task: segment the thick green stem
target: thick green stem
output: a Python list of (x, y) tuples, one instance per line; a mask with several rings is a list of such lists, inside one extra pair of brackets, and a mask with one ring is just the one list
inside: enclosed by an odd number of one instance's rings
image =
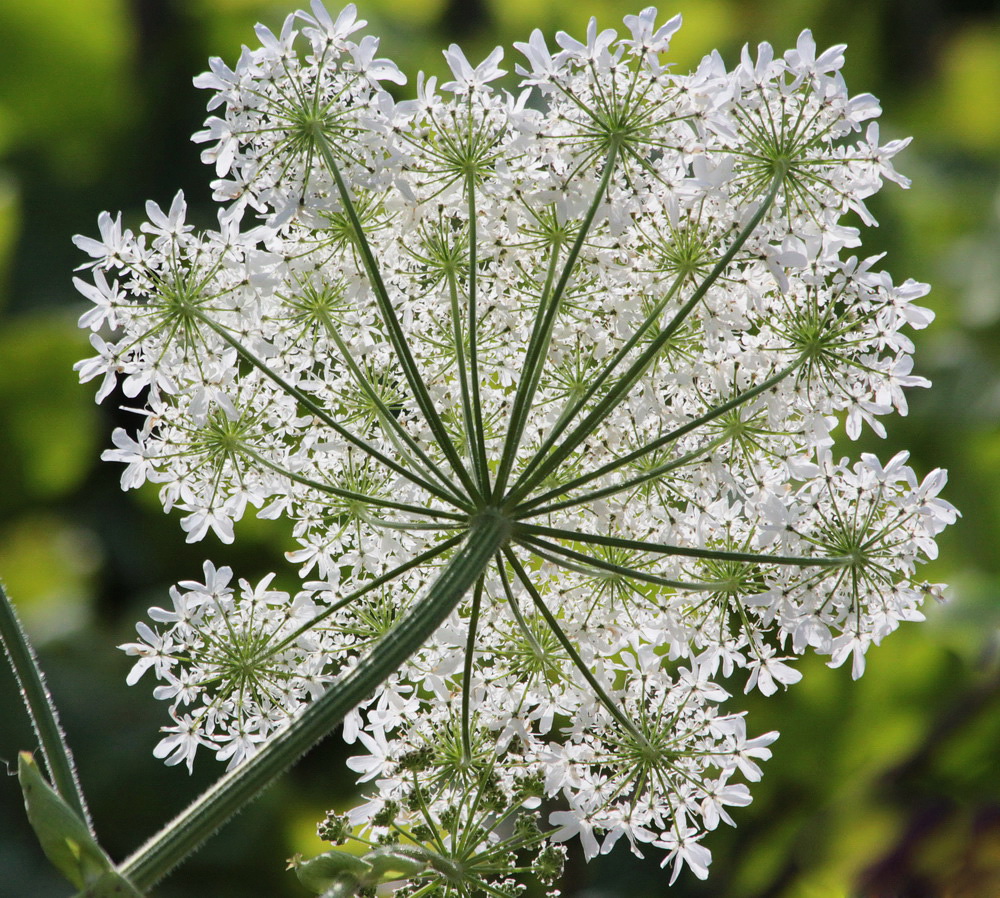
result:
[(270, 647), (268, 651), (261, 656), (262, 660), (266, 660), (294, 643), (304, 634), (315, 628), (321, 623), (338, 611), (348, 606), (362, 596), (394, 580), (406, 572), (422, 564), (432, 561), (461, 542), (465, 534), (461, 534), (451, 538), (412, 558), (382, 575), (366, 582), (363, 586), (330, 605), (294, 630), (284, 638)]
[(147, 889), (201, 845), (210, 836), (280, 776), (305, 752), (332, 732), (346, 714), (368, 696), (424, 644), (479, 579), (496, 552), (505, 545), (510, 535), (511, 521), (493, 511), (484, 512), (474, 519), (467, 539), (407, 617), (386, 634), (366, 658), (331, 687), (285, 730), (269, 741), (259, 753), (224, 776), (120, 866), (120, 872), (142, 889)]
[(36, 734), (48, 774), (54, 788), (94, 834), (90, 817), (78, 779), (72, 757), (59, 722), (57, 711), (30, 643), (20, 624), (13, 606), (0, 583), (0, 637), (21, 692), (33, 728)]

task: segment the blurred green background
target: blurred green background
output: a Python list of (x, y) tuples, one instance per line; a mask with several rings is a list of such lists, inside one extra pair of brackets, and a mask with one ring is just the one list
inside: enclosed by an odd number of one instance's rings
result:
[[(912, 392), (910, 417), (891, 421), (888, 440), (840, 446), (842, 452), (911, 450), (919, 474), (941, 465), (952, 472), (947, 494), (965, 517), (941, 539), (941, 559), (926, 568), (928, 578), (952, 583), (950, 602), (927, 608), (928, 623), (906, 626), (872, 654), (862, 681), (809, 659), (803, 681), (784, 695), (733, 702), (749, 709), (750, 731), (783, 733), (751, 805), (707, 841), (716, 858), (707, 884), (685, 874), (669, 895), (727, 898), (989, 898), (1000, 895), (1000, 188), (1000, 9), (983, 0), (687, 0), (660, 13), (683, 12), (686, 24), (673, 43), (677, 65), (684, 71), (715, 46), (732, 62), (744, 42), (771, 41), (781, 53), (808, 26), (821, 47), (848, 42), (846, 77), (853, 92), (872, 91), (884, 101), (883, 138), (915, 136), (898, 167), (914, 179), (909, 192), (890, 185), (873, 205), (882, 227), (865, 235), (865, 254), (885, 251), (893, 277), (930, 281), (937, 322), (917, 336), (917, 371), (934, 379), (934, 390)], [(164, 717), (146, 682), (130, 690), (123, 682), (130, 663), (114, 646), (133, 639), (133, 626), (176, 580), (197, 577), (207, 556), (252, 580), (283, 564), (284, 536), (260, 523), (245, 526), (236, 546), (185, 545), (175, 517), (164, 516), (152, 493), (122, 495), (116, 468), (98, 460), (123, 412), (93, 405), (93, 385), (79, 387), (71, 365), (91, 352), (75, 321), (84, 307), (71, 286), (72, 269), (83, 260), (69, 239), (76, 233), (96, 234), (98, 212), (122, 210), (135, 228), (148, 197), (165, 206), (181, 187), (202, 223), (213, 222), (208, 171), (187, 139), (203, 122), (206, 97), (190, 85), (212, 54), (233, 61), (258, 20), (276, 29), (292, 4), (245, 0), (0, 0), (0, 573), (38, 647), (75, 753), (103, 842), (116, 858), (129, 852), (219, 774), (204, 758), (192, 778), (150, 755)], [(311, 828), (327, 807), (350, 800), (352, 783), (342, 750), (331, 739), (159, 887), (159, 896), (305, 896), (282, 863), (292, 852), (316, 850)], [(418, 68), (445, 74), (440, 48), (458, 40), (474, 60), (539, 28), (582, 34), (592, 13), (607, 27), (640, 7), (604, 0), (367, 0), (360, 9), (387, 54), (412, 76)], [(0, 896), (46, 898), (71, 891), (48, 868), (26, 826), (15, 778), (0, 775)], [(653, 858), (641, 863), (623, 850), (588, 866), (573, 857), (563, 889), (567, 896), (642, 898), (667, 894), (666, 877)], [(9, 766), (32, 741), (11, 676), (0, 668), (0, 760)]]

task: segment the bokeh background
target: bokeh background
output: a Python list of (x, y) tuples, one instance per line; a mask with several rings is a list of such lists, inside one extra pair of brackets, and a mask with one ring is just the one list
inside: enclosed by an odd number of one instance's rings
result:
[[(734, 61), (742, 44), (770, 40), (781, 53), (808, 26), (821, 46), (849, 44), (846, 76), (853, 92), (872, 91), (884, 101), (883, 137), (915, 136), (898, 166), (915, 182), (908, 192), (890, 185), (873, 205), (882, 227), (865, 234), (866, 253), (884, 252), (892, 275), (929, 281), (936, 323), (917, 335), (917, 372), (934, 379), (933, 391), (912, 391), (910, 416), (892, 421), (888, 440), (840, 446), (844, 452), (911, 450), (919, 474), (941, 465), (952, 472), (947, 494), (964, 516), (941, 540), (941, 558), (926, 568), (928, 578), (952, 583), (949, 602), (927, 608), (928, 623), (906, 625), (872, 653), (863, 680), (807, 659), (802, 683), (771, 699), (738, 697), (736, 706), (749, 708), (750, 732), (782, 731), (751, 806), (707, 840), (716, 858), (707, 884), (685, 874), (670, 891), (655, 858), (641, 863), (623, 849), (588, 866), (572, 857), (563, 890), (566, 896), (765, 898), (992, 898), (1000, 894), (1000, 94), (1000, 8), (982, 0), (682, 0), (685, 24), (672, 46), (678, 67), (686, 71), (715, 46)], [(78, 386), (71, 364), (91, 352), (74, 321), (84, 307), (71, 286), (72, 269), (83, 260), (71, 243), (73, 233), (95, 234), (98, 212), (122, 210), (135, 228), (150, 197), (165, 206), (182, 187), (198, 221), (213, 223), (208, 170), (187, 138), (204, 120), (206, 97), (190, 85), (211, 54), (234, 60), (258, 20), (277, 29), (292, 3), (251, 0), (0, 0), (0, 571), (40, 652), (106, 848), (122, 858), (220, 773), (204, 758), (192, 777), (151, 757), (164, 718), (147, 685), (124, 686), (129, 662), (114, 646), (133, 639), (134, 625), (177, 579), (197, 578), (207, 556), (252, 580), (284, 564), (285, 532), (249, 521), (235, 547), (185, 545), (175, 517), (164, 516), (152, 492), (123, 495), (115, 467), (98, 461), (122, 412), (93, 404), (94, 385)], [(329, 740), (156, 890), (157, 896), (305, 896), (282, 862), (294, 852), (320, 850), (311, 830), (326, 808), (351, 801), (352, 778), (336, 740)], [(473, 60), (538, 28), (582, 34), (590, 14), (609, 27), (640, 7), (609, 0), (363, 0), (360, 12), (404, 71), (446, 72), (440, 48), (459, 40)], [(16, 779), (0, 770), (0, 896), (66, 896), (71, 890), (49, 869), (26, 825)], [(0, 761), (9, 766), (32, 741), (10, 672), (0, 667)]]

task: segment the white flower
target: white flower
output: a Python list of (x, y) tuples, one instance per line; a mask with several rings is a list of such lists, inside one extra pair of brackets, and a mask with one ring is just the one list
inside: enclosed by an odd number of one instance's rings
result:
[[(96, 356), (75, 366), (103, 400), (118, 385), (139, 409), (137, 427), (117, 429), (103, 458), (122, 464), (125, 489), (151, 481), (191, 542), (213, 535), (230, 544), (247, 509), (268, 520), (286, 518), (293, 543), (285, 557), (310, 581), (291, 594), (205, 562), (203, 582), (182, 581), (129, 645), (131, 684), (151, 669), (171, 719), (155, 756), (191, 767), (200, 747), (234, 767), (298, 721), (327, 687), (354, 683), (349, 672), (437, 622), (441, 624), (344, 717), (344, 738), (359, 748), (348, 764), (372, 792), (348, 817), (369, 844), (423, 829), (449, 834), (425, 849), (445, 858), (474, 836), (466, 861), (526, 849), (522, 827), (506, 825), (551, 803), (549, 843), (578, 838), (590, 858), (626, 838), (633, 851), (662, 848), (674, 882), (685, 866), (704, 879), (712, 856), (701, 840), (746, 805), (777, 733), (749, 738), (743, 715), (720, 711), (731, 675), (768, 696), (802, 678), (794, 659), (811, 650), (862, 674), (866, 653), (941, 591), (916, 576), (957, 511), (941, 497), (943, 471), (919, 480), (905, 456), (837, 461), (832, 450), (842, 424), (850, 439), (906, 410), (906, 390), (928, 383), (914, 371), (908, 328), (929, 324), (921, 283), (894, 284), (878, 257), (844, 256), (863, 240), (848, 212), (874, 223), (864, 201), (898, 176), (891, 163), (906, 141), (879, 144), (877, 100), (846, 91), (843, 46), (820, 52), (808, 31), (781, 57), (767, 44), (745, 49), (733, 70), (714, 52), (691, 74), (674, 73), (663, 56), (681, 19), (657, 26), (654, 7), (625, 18), (625, 38), (591, 20), (582, 41), (559, 32), (554, 54), (539, 30), (523, 43), (520, 92), (499, 91), (501, 48), (474, 67), (456, 44), (444, 51), (452, 80), (417, 75), (415, 99), (396, 102), (381, 85), (405, 80), (350, 6), (333, 16), (317, 0), (273, 31), (262, 26), (232, 69), (216, 59), (195, 84), (212, 92), (206, 126), (194, 136), (215, 174), (218, 228), (193, 230), (180, 193), (167, 211), (150, 201), (138, 238), (107, 212), (99, 217), (100, 239), (76, 238), (91, 273), (74, 281), (92, 307), (80, 317)], [(538, 862), (553, 876), (563, 851), (550, 846)]]
[(593, 826), (582, 811), (556, 811), (549, 814), (548, 822), (556, 828), (550, 837), (557, 842), (563, 842), (579, 836), (586, 860), (591, 860), (600, 853), (600, 846), (595, 835)]
[(524, 76), (530, 76), (525, 79), (525, 84), (544, 84), (558, 74), (560, 70), (558, 62), (553, 58), (549, 50), (543, 34), (539, 29), (534, 29), (531, 34), (528, 42), (516, 42), (513, 46), (523, 54), (531, 65), (531, 72), (518, 65), (514, 68), (517, 73)]
[(182, 244), (184, 235), (192, 231), (195, 226), (184, 223), (187, 208), (183, 192), (179, 190), (173, 199), (168, 213), (163, 213), (158, 204), (152, 201), (147, 201), (146, 213), (150, 221), (143, 224), (141, 230), (167, 241)]
[(653, 844), (668, 851), (667, 855), (661, 863), (664, 867), (672, 861), (673, 867), (669, 884), (674, 883), (686, 864), (699, 880), (707, 879), (711, 860), (711, 852), (699, 843), (702, 834), (689, 830), (685, 818), (681, 815), (675, 819), (674, 826)]
[(131, 643), (119, 646), (127, 655), (139, 657), (128, 674), (126, 681), (129, 685), (135, 684), (148, 669), (153, 668), (158, 677), (164, 676), (175, 661), (171, 656), (176, 647), (168, 634), (161, 635), (151, 630), (145, 623), (140, 621), (135, 626), (143, 642)]
[(95, 357), (75, 363), (74, 368), (79, 374), (80, 383), (87, 382), (99, 376), (104, 375), (97, 392), (95, 401), (100, 402), (113, 391), (117, 383), (117, 377), (123, 368), (116, 344), (109, 344), (98, 334), (92, 333), (89, 338), (91, 345), (99, 354)]
[(347, 759), (347, 766), (359, 774), (359, 782), (365, 782), (383, 775), (391, 769), (392, 759), (389, 755), (390, 747), (384, 732), (381, 728), (374, 728), (370, 732), (358, 731), (358, 739), (367, 751), (367, 754), (354, 756)]
[(190, 773), (193, 769), (194, 757), (199, 746), (211, 744), (201, 734), (200, 721), (190, 715), (183, 715), (174, 726), (161, 727), (161, 732), (169, 733), (154, 748), (153, 753), (155, 757), (163, 759), (168, 766), (174, 766), (183, 762), (188, 768)]
[(101, 239), (97, 240), (79, 234), (72, 239), (75, 245), (94, 259), (92, 263), (81, 265), (78, 270), (86, 268), (120, 268), (137, 260), (139, 254), (131, 230), (122, 230), (121, 212), (114, 218), (107, 212), (102, 212), (98, 220)]
[(708, 790), (706, 795), (701, 804), (701, 815), (706, 829), (713, 831), (721, 820), (731, 826), (736, 826), (735, 822), (725, 810), (725, 806), (743, 807), (749, 805), (752, 799), (748, 787), (743, 784), (729, 784), (722, 781)]
[(771, 750), (767, 747), (777, 739), (779, 734), (773, 731), (753, 739), (746, 740), (742, 717), (736, 719), (740, 721), (741, 726), (737, 734), (737, 750), (734, 757), (737, 766), (741, 774), (750, 782), (758, 782), (761, 778), (761, 770), (755, 760), (768, 760), (772, 754)]
[(791, 73), (800, 77), (804, 75), (827, 75), (837, 71), (844, 66), (844, 51), (847, 46), (842, 44), (833, 46), (817, 56), (816, 51), (816, 45), (810, 30), (806, 29), (801, 32), (794, 50), (789, 50), (785, 55), (785, 61)]
[(579, 41), (562, 31), (557, 32), (556, 41), (564, 50), (563, 58), (572, 58), (600, 64), (605, 67), (610, 61), (610, 48), (617, 35), (615, 29), (604, 29), (598, 33), (596, 17), (592, 17), (589, 21), (585, 43)]
[(786, 659), (780, 659), (766, 655), (753, 659), (748, 665), (750, 674), (743, 692), (748, 693), (755, 687), (763, 694), (767, 696), (773, 695), (778, 689), (779, 685), (787, 686), (801, 680), (803, 674), (784, 663)]
[(366, 76), (373, 85), (377, 86), (382, 81), (390, 81), (398, 85), (404, 85), (407, 80), (405, 75), (401, 72), (393, 61), (383, 58), (375, 58), (375, 54), (378, 50), (379, 40), (370, 35), (364, 37), (356, 47), (352, 47), (351, 51), (357, 70)]
[(443, 52), (455, 80), (443, 83), (441, 88), (459, 94), (473, 93), (507, 73), (499, 67), (499, 62), (503, 59), (504, 52), (502, 47), (496, 47), (485, 60), (473, 69), (459, 45), (453, 44)]
[(82, 314), (77, 322), (80, 327), (97, 331), (106, 325), (115, 330), (118, 326), (116, 309), (122, 298), (118, 282), (116, 281), (109, 285), (103, 270), (95, 269), (93, 286), (78, 278), (73, 278), (73, 282), (78, 291), (93, 302), (95, 307)]
[(121, 475), (121, 485), (123, 490), (136, 489), (148, 480), (156, 479), (156, 469), (152, 461), (148, 456), (144, 443), (131, 438), (123, 428), (116, 428), (112, 435), (112, 440), (116, 448), (112, 450), (105, 450), (101, 456), (102, 460), (124, 462), (127, 466)]
[(654, 30), (657, 11), (655, 7), (647, 7), (638, 16), (630, 15), (624, 16), (624, 24), (631, 30), (632, 40), (622, 40), (622, 45), (631, 47), (636, 53), (645, 54), (648, 63), (654, 62), (656, 56), (669, 50), (670, 38), (681, 28), (682, 20), (681, 15), (676, 15), (667, 22)]
[(852, 679), (858, 680), (863, 674), (866, 664), (866, 651), (872, 640), (868, 634), (852, 633), (844, 633), (833, 642), (829, 666), (834, 668), (842, 665), (848, 658), (852, 658)]
[[(367, 25), (367, 20), (357, 20), (357, 9), (355, 4), (351, 3), (345, 6), (334, 20), (324, 6), (321, 0), (311, 0), (311, 16), (302, 11), (296, 13), (297, 17), (313, 26), (315, 30), (313, 39), (319, 41), (319, 39), (328, 40), (339, 46), (350, 35), (363, 28)], [(311, 29), (306, 29), (307, 35)]]

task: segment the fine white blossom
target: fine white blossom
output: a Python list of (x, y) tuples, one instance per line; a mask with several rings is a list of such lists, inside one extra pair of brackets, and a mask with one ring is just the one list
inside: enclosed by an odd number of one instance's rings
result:
[[(510, 882), (511, 856), (530, 849), (539, 875), (556, 884), (565, 840), (578, 838), (589, 858), (625, 839), (635, 853), (660, 850), (672, 884), (684, 868), (705, 879), (711, 830), (737, 822), (777, 733), (751, 736), (729, 693), (795, 688), (798, 656), (813, 651), (861, 676), (867, 651), (942, 591), (917, 575), (957, 511), (942, 498), (943, 471), (918, 478), (904, 456), (841, 458), (834, 438), (884, 432), (888, 415), (907, 412), (906, 391), (929, 383), (915, 372), (908, 329), (927, 326), (926, 285), (894, 281), (875, 258), (852, 254), (873, 219), (865, 201), (888, 181), (907, 186), (892, 164), (906, 140), (880, 145), (877, 100), (846, 91), (843, 45), (819, 52), (809, 31), (783, 56), (764, 43), (729, 67), (713, 52), (690, 74), (675, 73), (664, 55), (681, 19), (658, 24), (653, 7), (625, 17), (625, 38), (591, 20), (583, 37), (530, 35), (516, 93), (503, 89), (500, 47), (475, 66), (456, 45), (444, 52), (452, 79), (417, 76), (416, 98), (397, 102), (381, 86), (405, 81), (350, 5), (335, 17), (315, 0), (229, 66), (216, 59), (194, 83), (211, 92), (207, 125), (195, 135), (214, 174), (220, 229), (195, 231), (180, 193), (166, 210), (152, 201), (137, 232), (103, 212), (99, 239), (77, 237), (90, 280), (74, 279), (92, 308), (81, 316), (96, 355), (76, 366), (104, 400), (117, 386), (143, 406), (136, 428), (116, 430), (104, 458), (124, 464), (123, 489), (153, 483), (191, 541), (237, 539), (243, 515), (289, 519), (295, 544), (287, 558), (307, 581), (296, 591), (249, 583), (206, 561), (202, 581), (181, 582), (124, 651), (135, 660), (129, 683), (151, 672), (171, 717), (155, 756), (190, 767), (202, 749), (235, 767), (287, 727), (331, 684), (394, 638), (436, 596), (493, 521), (499, 533), (441, 627), (345, 719), (345, 736), (359, 750), (348, 764), (371, 791), (358, 809), (323, 823), (331, 841), (410, 839), (393, 862), (429, 889), (462, 848), (469, 889)], [(547, 807), (546, 833), (521, 825)]]

